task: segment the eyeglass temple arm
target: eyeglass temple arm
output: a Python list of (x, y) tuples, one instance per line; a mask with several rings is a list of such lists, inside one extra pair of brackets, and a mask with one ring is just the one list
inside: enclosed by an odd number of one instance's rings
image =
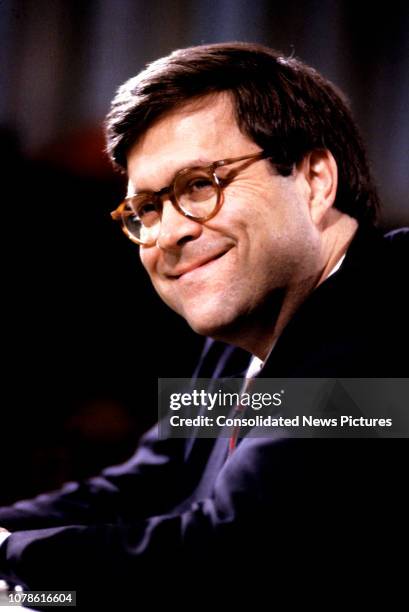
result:
[(228, 165), (235, 162), (244, 161), (244, 160), (268, 157), (269, 155), (268, 151), (263, 150), (254, 154), (238, 157), (225, 159), (214, 163), (212, 166), (213, 168), (220, 167), (226, 165)]
[[(120, 221), (122, 217), (121, 216), (121, 211), (118, 209), (115, 210), (111, 212), (110, 213), (111, 218), (116, 221)], [(122, 208), (121, 206), (118, 208)]]

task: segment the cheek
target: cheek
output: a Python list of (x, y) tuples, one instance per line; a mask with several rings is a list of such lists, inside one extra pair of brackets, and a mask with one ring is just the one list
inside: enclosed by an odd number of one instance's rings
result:
[(156, 272), (156, 270), (159, 254), (156, 248), (144, 250), (140, 249), (140, 260), (151, 281), (153, 287), (162, 300), (171, 307), (173, 307), (174, 298), (172, 286), (169, 282), (160, 277)]
[(255, 234), (259, 234), (266, 230), (266, 214), (272, 211), (267, 201), (248, 187), (248, 189), (233, 189), (232, 187), (227, 195), (226, 193), (223, 205), (216, 217), (210, 220), (206, 224), (207, 228), (215, 232), (220, 235), (227, 236), (231, 238), (242, 247), (242, 241), (248, 239)]
[(151, 278), (154, 272), (156, 265), (157, 257), (154, 251), (157, 248), (151, 249), (144, 249), (140, 247), (139, 254), (140, 260), (144, 268)]
[(140, 260), (142, 265), (149, 277), (152, 285), (155, 290), (163, 301), (167, 302), (166, 296), (169, 292), (169, 286), (159, 276), (156, 271), (157, 267), (158, 257), (159, 255), (154, 252), (158, 249), (155, 248), (144, 251), (140, 250)]

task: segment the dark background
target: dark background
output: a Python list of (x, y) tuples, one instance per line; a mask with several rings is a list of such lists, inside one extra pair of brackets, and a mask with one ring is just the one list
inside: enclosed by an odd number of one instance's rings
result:
[(298, 56), (314, 66), (346, 91), (364, 135), (384, 206), (383, 223), (386, 229), (409, 223), (408, 185), (409, 15), (406, 2), (390, 2), (377, 6), (373, 2), (232, 0), (171, 1), (105, 0), (93, 1), (45, 0), (0, 0), (0, 147), (3, 209), (1, 231), (4, 249), (2, 295), (2, 370), (0, 437), (0, 504), (54, 487), (66, 480), (91, 475), (103, 466), (128, 458), (139, 436), (157, 417), (156, 387), (158, 376), (189, 377), (203, 342), (156, 297), (139, 263), (137, 249), (108, 218), (124, 193), (124, 178), (114, 175), (104, 156), (101, 124), (116, 88), (151, 60), (187, 45), (233, 40), (258, 41)]

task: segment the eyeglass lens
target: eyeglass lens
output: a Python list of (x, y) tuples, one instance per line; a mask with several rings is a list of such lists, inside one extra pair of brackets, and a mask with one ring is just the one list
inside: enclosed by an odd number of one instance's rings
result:
[[(199, 220), (207, 217), (212, 214), (218, 203), (219, 191), (217, 180), (209, 169), (193, 168), (177, 176), (174, 185), (174, 195), (180, 208), (187, 214)], [(128, 232), (143, 243), (154, 242), (159, 237), (162, 203), (160, 197), (147, 193), (138, 195), (128, 199), (122, 214), (124, 224)]]

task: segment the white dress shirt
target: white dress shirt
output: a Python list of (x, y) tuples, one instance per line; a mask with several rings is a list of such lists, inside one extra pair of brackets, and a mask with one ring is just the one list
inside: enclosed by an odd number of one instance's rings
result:
[(6, 531), (2, 532), (0, 532), (0, 547), (6, 539), (10, 536), (10, 533)]

